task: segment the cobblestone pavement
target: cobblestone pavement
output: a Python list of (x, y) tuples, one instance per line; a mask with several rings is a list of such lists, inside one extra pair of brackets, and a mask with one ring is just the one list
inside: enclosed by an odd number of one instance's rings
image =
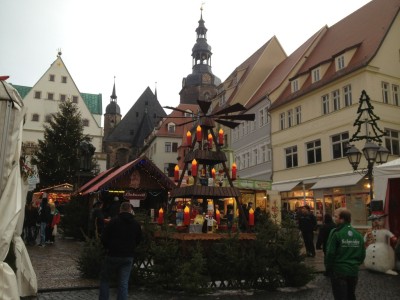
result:
[[(28, 250), (38, 281), (39, 292), (37, 296), (23, 299), (38, 299), (42, 300), (63, 299), (69, 300), (82, 299), (89, 300), (98, 298), (98, 282), (94, 280), (85, 280), (80, 278), (75, 262), (83, 243), (72, 240), (58, 238), (55, 244), (43, 248), (36, 246), (29, 246)], [(317, 273), (316, 278), (306, 286), (300, 289), (294, 289), (286, 288), (275, 292), (257, 291), (223, 291), (208, 295), (188, 296), (183, 294), (164, 291), (160, 292), (134, 287), (130, 291), (129, 299), (142, 300), (181, 300), (188, 299), (192, 300), (225, 299), (235, 300), (244, 299), (260, 300), (265, 299), (333, 299), (329, 279), (323, 276), (323, 251), (317, 251), (317, 256), (313, 258), (306, 258), (306, 263), (313, 266)], [(377, 273), (373, 273), (362, 268), (356, 293), (358, 299), (366, 300), (400, 299), (400, 277)], [(116, 290), (112, 288), (110, 299), (116, 299)]]

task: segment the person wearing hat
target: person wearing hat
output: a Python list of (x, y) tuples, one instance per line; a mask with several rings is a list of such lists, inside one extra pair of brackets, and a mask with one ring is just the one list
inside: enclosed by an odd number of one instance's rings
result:
[(316, 229), (317, 223), (315, 215), (311, 212), (310, 206), (306, 205), (302, 207), (301, 212), (298, 217), (298, 222), (299, 230), (301, 231), (306, 250), (306, 253), (308, 257), (315, 257), (316, 251), (315, 253), (314, 240), (314, 232)]
[(364, 237), (366, 249), (366, 256), (364, 264), (367, 269), (374, 271), (392, 275), (398, 275), (398, 273), (393, 270), (395, 266), (395, 256), (394, 249), (390, 246), (395, 244), (397, 239), (392, 232), (384, 228), (386, 215), (382, 212), (373, 212), (367, 219), (372, 221), (372, 227), (367, 232)]

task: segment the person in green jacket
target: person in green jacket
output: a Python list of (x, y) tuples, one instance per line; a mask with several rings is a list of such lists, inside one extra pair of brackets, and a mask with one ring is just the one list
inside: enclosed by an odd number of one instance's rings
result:
[(332, 291), (335, 300), (339, 299), (344, 300), (356, 299), (355, 294), (356, 287), (358, 280), (358, 275), (359, 267), (363, 262), (366, 254), (364, 244), (364, 240), (361, 234), (350, 225), (351, 221), (351, 212), (345, 208), (340, 208), (335, 210), (334, 215), (334, 220), (337, 225), (337, 227), (331, 231), (329, 236), (324, 260), (327, 273), (328, 273), (331, 278)]

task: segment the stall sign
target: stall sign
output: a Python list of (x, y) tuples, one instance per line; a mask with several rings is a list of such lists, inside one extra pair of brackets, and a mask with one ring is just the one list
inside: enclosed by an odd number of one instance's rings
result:
[(129, 200), (144, 200), (146, 198), (147, 194), (146, 192), (140, 192), (130, 191), (126, 191), (123, 196), (124, 199)]

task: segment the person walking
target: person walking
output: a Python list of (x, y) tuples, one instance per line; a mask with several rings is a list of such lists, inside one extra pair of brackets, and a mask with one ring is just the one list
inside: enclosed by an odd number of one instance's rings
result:
[(336, 228), (331, 231), (329, 236), (324, 260), (326, 271), (331, 278), (331, 283), (333, 295), (335, 300), (349, 300), (356, 299), (355, 292), (358, 280), (358, 275), (359, 267), (365, 259), (366, 253), (363, 236), (350, 225), (351, 221), (351, 212), (345, 208), (337, 208), (334, 213), (334, 220), (337, 226)]
[(306, 205), (302, 207), (301, 212), (298, 217), (298, 225), (303, 237), (304, 245), (305, 243), (306, 252), (308, 257), (315, 257), (314, 236), (314, 230), (316, 229), (317, 223), (316, 218), (310, 209), (310, 206)]
[(106, 254), (100, 275), (100, 281), (99, 300), (105, 300), (109, 299), (109, 282), (112, 277), (112, 273), (118, 272), (118, 300), (124, 300), (128, 298), (128, 284), (133, 262), (135, 248), (140, 243), (142, 236), (142, 232), (140, 224), (135, 219), (132, 213), (132, 209), (129, 202), (123, 202), (120, 207), (120, 213), (107, 224), (104, 229), (101, 238)]
[(50, 213), (50, 208), (48, 203), (47, 194), (43, 194), (41, 203), (39, 209), (40, 232), (40, 242), (38, 246), (43, 247), (45, 247), (46, 237), (46, 229), (51, 216)]
[(49, 244), (53, 244), (55, 241), (55, 236), (57, 235), (58, 229), (58, 225), (60, 222), (61, 217), (60, 214), (55, 205), (55, 203), (51, 203), (49, 204), (50, 210), (50, 214), (48, 223), (46, 229), (46, 243)]

